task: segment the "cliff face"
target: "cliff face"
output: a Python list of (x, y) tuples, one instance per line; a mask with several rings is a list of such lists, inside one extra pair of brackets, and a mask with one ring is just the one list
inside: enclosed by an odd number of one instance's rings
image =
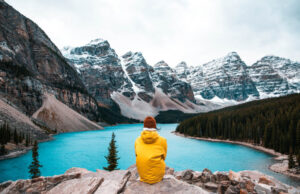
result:
[(164, 194), (169, 193), (180, 194), (184, 193), (193, 194), (202, 194), (217, 193), (221, 194), (252, 193), (271, 193), (275, 194), (284, 193), (291, 193), (295, 194), (300, 191), (293, 187), (284, 184), (273, 178), (256, 171), (226, 172), (219, 172), (213, 173), (209, 170), (205, 169), (201, 172), (189, 170), (174, 172), (174, 169), (166, 167), (166, 174), (161, 182), (151, 185), (139, 181), (139, 176), (135, 166), (131, 166), (128, 170), (117, 170), (110, 172), (102, 170), (97, 170), (97, 172), (93, 172), (80, 168), (71, 168), (64, 174), (51, 177), (41, 177), (30, 180), (19, 180), (14, 182), (10, 181), (0, 184), (0, 192), (4, 194), (12, 193), (16, 194), (21, 193), (30, 193), (32, 192), (50, 194), (65, 193), (82, 194), (99, 193), (112, 193), (135, 194), (145, 193), (150, 194)]
[(43, 31), (33, 22), (21, 14), (5, 2), (0, 2), (0, 25), (1, 29), (0, 34), (0, 95), (19, 107), (25, 113), (31, 115), (42, 105), (42, 97), (45, 92), (54, 94), (59, 100), (93, 120), (97, 120), (98, 116), (96, 102), (89, 95), (84, 85), (77, 74), (76, 70), (71, 66), (67, 62), (60, 52)]
[(99, 105), (113, 106), (115, 104), (110, 97), (111, 92), (121, 92), (128, 96), (132, 96), (133, 94), (132, 86), (126, 76), (123, 70), (118, 56), (113, 49), (112, 49), (107, 41), (100, 39), (96, 39), (85, 45), (81, 47), (71, 48), (66, 46), (62, 51), (67, 59), (77, 70), (84, 83), (88, 90), (90, 94), (94, 96), (97, 101)]

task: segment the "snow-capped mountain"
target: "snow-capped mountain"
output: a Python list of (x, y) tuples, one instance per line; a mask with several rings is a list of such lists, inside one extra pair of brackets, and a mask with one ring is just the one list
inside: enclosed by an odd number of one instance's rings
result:
[(152, 66), (148, 64), (143, 56), (141, 52), (128, 52), (120, 58), (105, 39), (96, 39), (83, 46), (74, 48), (66, 47), (62, 50), (62, 53), (79, 73), (90, 94), (95, 97), (99, 105), (110, 106), (118, 105), (116, 109), (124, 116), (141, 120), (148, 115), (156, 116), (160, 111), (171, 110), (179, 110), (186, 113), (191, 113), (204, 112), (253, 100), (275, 96), (279, 96), (293, 93), (300, 92), (300, 64), (286, 59), (273, 56), (266, 56), (251, 66), (247, 66), (236, 52), (232, 52), (223, 57), (198, 66), (189, 66), (184, 62), (179, 63), (173, 70), (165, 61), (161, 61)]
[(248, 72), (252, 79), (255, 83), (256, 87), (260, 94), (261, 98), (267, 97), (287, 95), (293, 93), (300, 93), (300, 64), (296, 62), (291, 61), (291, 60), (278, 57), (274, 56), (266, 56), (261, 59), (248, 68)]
[(183, 81), (178, 78), (176, 72), (163, 61), (159, 62), (153, 67), (147, 63), (141, 52), (128, 52), (121, 57), (118, 56), (106, 40), (96, 39), (81, 47), (65, 47), (62, 51), (63, 54), (79, 73), (88, 90), (96, 99), (99, 105), (112, 106), (116, 103), (119, 107), (122, 114), (127, 117), (141, 120), (148, 115), (156, 116), (160, 111), (167, 110), (179, 110), (186, 113), (192, 113), (209, 110), (205, 106), (196, 104), (192, 88), (188, 83)]
[(127, 96), (131, 98), (135, 95), (133, 90), (132, 85), (124, 71), (119, 58), (115, 51), (111, 48), (108, 42), (102, 39), (96, 39), (85, 45), (81, 47), (72, 48), (70, 47), (66, 47), (62, 49), (62, 53), (68, 60), (76, 69), (79, 73), (90, 94), (97, 99), (99, 105), (113, 106), (113, 102), (110, 96), (112, 92), (120, 92)]
[(290, 60), (274, 56), (268, 56), (264, 57), (251, 66), (248, 66), (244, 63), (236, 52), (232, 52), (225, 56), (225, 57), (214, 60), (203, 65), (193, 67), (189, 67), (184, 63), (180, 63), (175, 67), (178, 77), (190, 83), (193, 89), (196, 98), (207, 102), (212, 102), (226, 106), (253, 100), (296, 93), (300, 93), (300, 63), (294, 62)]
[[(217, 59), (207, 63), (201, 66), (192, 67), (189, 69), (187, 69), (186, 65), (179, 64), (176, 68), (179, 76), (188, 81), (191, 85), (193, 89), (195, 95), (201, 96), (205, 99), (213, 99), (215, 96), (222, 99), (227, 98), (225, 99), (241, 101), (246, 99), (250, 96), (259, 96), (258, 92), (253, 82), (247, 72), (247, 68), (246, 64), (242, 61), (236, 52), (233, 52), (222, 58)], [(186, 74), (182, 73), (186, 71)]]

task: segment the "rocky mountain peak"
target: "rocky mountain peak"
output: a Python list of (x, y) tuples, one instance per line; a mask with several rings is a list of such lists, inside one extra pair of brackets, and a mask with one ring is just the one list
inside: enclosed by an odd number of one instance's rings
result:
[(164, 66), (169, 67), (169, 65), (163, 60), (162, 60), (158, 62), (153, 66), (155, 67), (159, 67)]
[(174, 70), (164, 61), (161, 61), (157, 63), (154, 65), (155, 72), (156, 71), (160, 73), (166, 74), (167, 77), (167, 74), (174, 74)]
[(190, 73), (190, 69), (192, 69), (188, 67), (186, 63), (186, 62), (183, 61), (181, 62), (180, 63), (176, 65), (175, 70), (177, 74), (178, 78), (183, 80), (186, 81), (187, 77)]
[(97, 38), (97, 39), (92, 40), (86, 45), (97, 45), (108, 44), (108, 41), (101, 38)]
[(134, 65), (147, 67), (149, 66), (146, 61), (141, 52), (134, 52), (130, 51), (126, 53), (122, 56), (122, 57), (124, 61), (130, 62), (130, 64)]
[(180, 62), (179, 64), (177, 64), (175, 68), (178, 69), (176, 68), (180, 68), (187, 69), (188, 67), (185, 61)]

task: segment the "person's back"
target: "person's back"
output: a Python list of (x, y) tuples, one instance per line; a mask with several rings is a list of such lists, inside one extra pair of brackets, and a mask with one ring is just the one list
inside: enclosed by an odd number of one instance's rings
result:
[(165, 173), (165, 163), (164, 161), (166, 157), (167, 151), (167, 144), (166, 139), (160, 136), (159, 135), (156, 130), (156, 123), (154, 117), (147, 117), (144, 122), (144, 128), (141, 136), (136, 139), (135, 143), (136, 163), (138, 172), (140, 176), (140, 181), (145, 182), (151, 184), (157, 183), (157, 182), (161, 181)]

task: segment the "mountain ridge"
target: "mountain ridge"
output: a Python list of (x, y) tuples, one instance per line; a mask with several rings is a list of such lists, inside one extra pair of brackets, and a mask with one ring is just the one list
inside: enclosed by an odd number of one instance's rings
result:
[[(75, 47), (61, 50), (71, 64), (76, 66), (78, 72), (84, 72), (84, 68), (81, 64), (91, 64), (90, 68), (98, 64), (97, 68), (104, 70), (109, 64), (103, 62), (99, 65), (96, 61), (101, 61), (107, 59), (110, 53), (114, 53), (113, 58), (115, 65), (119, 67), (119, 76), (113, 75), (99, 86), (109, 88), (109, 84), (117, 80), (125, 80), (120, 85), (113, 90), (107, 92), (106, 98), (115, 102), (121, 108), (120, 112), (128, 117), (137, 119), (136, 115), (141, 113), (137, 110), (133, 111), (133, 115), (125, 113), (125, 109), (130, 112), (130, 109), (145, 107), (145, 113), (156, 117), (161, 111), (176, 110), (187, 113), (196, 113), (205, 112), (219, 108), (249, 101), (256, 99), (262, 99), (268, 97), (285, 95), (300, 92), (300, 75), (300, 64), (284, 58), (270, 55), (266, 56), (249, 66), (243, 61), (237, 52), (229, 52), (226, 56), (215, 59), (202, 65), (193, 66), (189, 66), (183, 61), (173, 68), (168, 65), (164, 60), (162, 60), (153, 65), (149, 65), (141, 52), (134, 52), (130, 51), (119, 57), (115, 50), (111, 48), (107, 40), (99, 39), (90, 41), (97, 43), (99, 48), (106, 44), (105, 50), (108, 50), (98, 55), (91, 52), (86, 57), (83, 53), (79, 65), (75, 55), (71, 52), (83, 48), (89, 44), (79, 47)], [(281, 71), (274, 78), (264, 75), (269, 69), (259, 69), (256, 64), (266, 63), (266, 61), (276, 65), (276, 68), (271, 68), (275, 73)], [(84, 79), (88, 78), (94, 81), (91, 75), (81, 73)], [(159, 101), (155, 96), (159, 94), (161, 99)], [(105, 74), (110, 74), (110, 70), (105, 70)], [(294, 83), (288, 84), (289, 80), (294, 80)], [(287, 81), (288, 74), (292, 76)], [(126, 85), (126, 91), (124, 91), (124, 85)], [(292, 74), (292, 70), (297, 73)], [(292, 68), (288, 67), (291, 63)], [(284, 88), (285, 83), (288, 87)], [(143, 120), (142, 116), (138, 119)], [(171, 103), (167, 102), (171, 99)], [(185, 107), (181, 109), (177, 107)]]

